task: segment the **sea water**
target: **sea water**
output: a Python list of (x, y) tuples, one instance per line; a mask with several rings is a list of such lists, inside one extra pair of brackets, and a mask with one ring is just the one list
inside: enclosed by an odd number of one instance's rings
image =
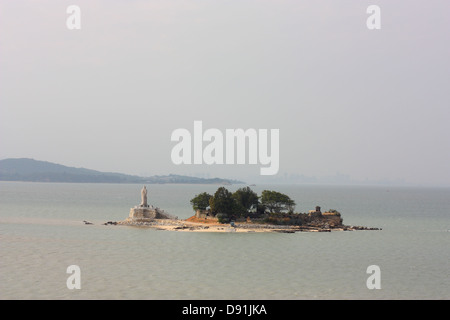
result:
[[(306, 212), (318, 205), (324, 210), (335, 209), (341, 212), (345, 224), (383, 228), (378, 231), (352, 231), (277, 233), (212, 233), (178, 232), (126, 226), (103, 225), (104, 222), (124, 220), (128, 215), (130, 208), (140, 203), (140, 184), (88, 184), (0, 182), (0, 299), (9, 299), (293, 299), (450, 299), (450, 188), (290, 185), (259, 185), (251, 188), (259, 194), (265, 189), (280, 191), (290, 196), (297, 203), (296, 212)], [(148, 185), (148, 202), (182, 219), (194, 215), (189, 200), (202, 191), (214, 193), (218, 185)], [(69, 289), (66, 282), (71, 275), (66, 272), (69, 265), (77, 265), (80, 269), (80, 289)], [(371, 264), (379, 267), (381, 289), (369, 289), (366, 283), (371, 274), (366, 273)], [(226, 186), (231, 192), (242, 186)], [(84, 225), (84, 220), (94, 224)]]

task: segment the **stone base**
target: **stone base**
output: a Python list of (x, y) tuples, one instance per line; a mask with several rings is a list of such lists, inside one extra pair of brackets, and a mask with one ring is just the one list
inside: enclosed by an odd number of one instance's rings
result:
[(160, 214), (156, 208), (144, 207), (136, 207), (130, 209), (129, 218), (128, 217), (129, 220), (150, 221), (155, 219), (159, 219), (161, 218)]

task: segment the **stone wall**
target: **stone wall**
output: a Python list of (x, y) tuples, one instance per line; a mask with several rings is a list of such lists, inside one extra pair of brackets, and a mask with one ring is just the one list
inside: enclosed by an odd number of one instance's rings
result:
[(137, 207), (131, 209), (130, 208), (129, 219), (136, 220), (152, 220), (161, 218), (159, 213), (157, 209), (153, 208)]
[(331, 225), (329, 226), (339, 226), (343, 224), (343, 220), (339, 212), (324, 212), (322, 215), (322, 219), (326, 221)]

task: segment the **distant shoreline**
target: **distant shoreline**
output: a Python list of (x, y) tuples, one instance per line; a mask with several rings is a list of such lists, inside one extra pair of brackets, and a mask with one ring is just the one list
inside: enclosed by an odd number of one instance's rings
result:
[(124, 184), (190, 184), (221, 185), (244, 184), (246, 183), (238, 180), (217, 178), (201, 178), (174, 174), (164, 175), (157, 175), (146, 177), (110, 172), (103, 172), (89, 169), (70, 167), (50, 162), (24, 158), (19, 158), (15, 159), (6, 159), (0, 160), (0, 181), (15, 182), (30, 182), (53, 183), (101, 183)]

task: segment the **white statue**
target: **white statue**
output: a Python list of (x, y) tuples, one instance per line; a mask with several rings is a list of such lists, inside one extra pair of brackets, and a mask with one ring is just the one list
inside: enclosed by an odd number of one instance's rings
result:
[(143, 207), (148, 207), (147, 200), (147, 191), (146, 186), (144, 186), (141, 191), (141, 202), (140, 206)]

